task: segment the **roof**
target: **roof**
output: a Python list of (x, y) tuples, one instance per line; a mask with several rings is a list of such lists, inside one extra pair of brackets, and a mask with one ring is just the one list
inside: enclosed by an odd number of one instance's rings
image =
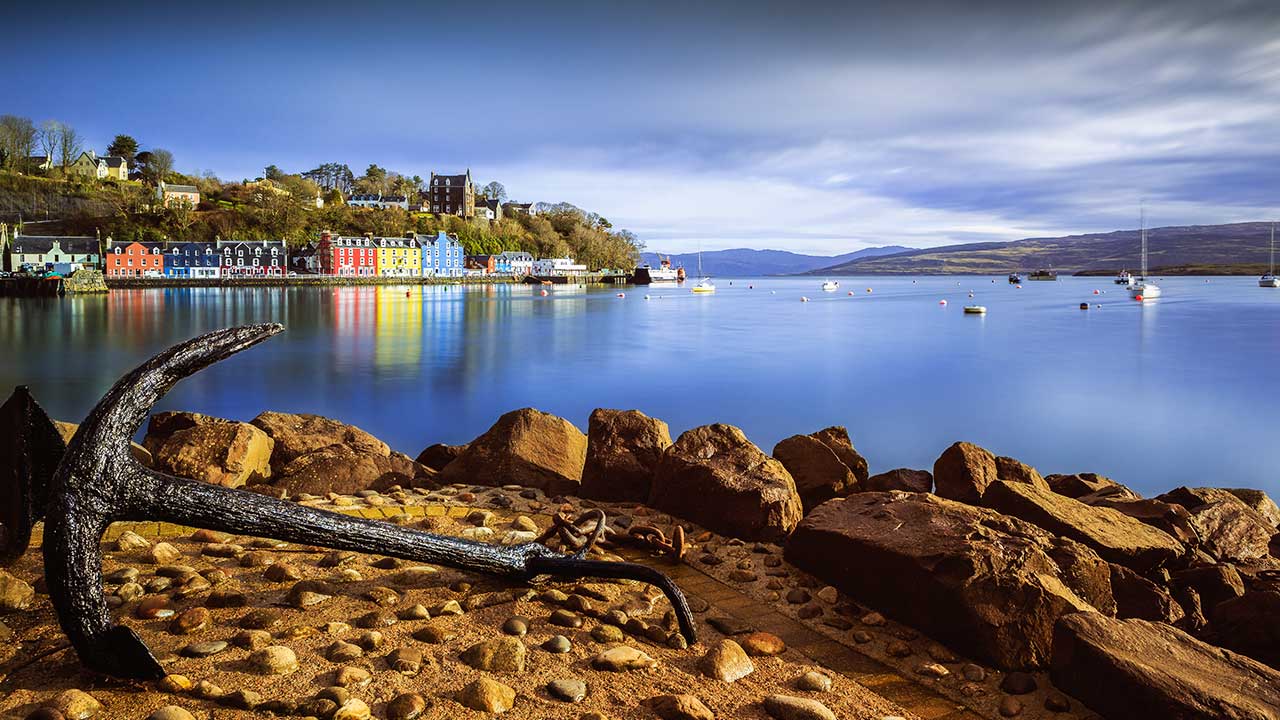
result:
[(63, 252), (74, 254), (97, 254), (99, 250), (99, 243), (97, 238), (88, 236), (16, 236), (11, 247), (11, 253), (31, 254), (36, 253), (43, 254), (51, 251), (55, 240)]
[(98, 159), (102, 161), (109, 167), (113, 168), (125, 166), (127, 165), (123, 157), (117, 156), (103, 156)]
[(166, 184), (163, 187), (163, 191), (167, 193), (171, 192), (178, 193), (198, 193), (197, 187), (193, 185)]
[(516, 259), (532, 259), (532, 254), (525, 251), (504, 251), (498, 255), (500, 257)]
[(351, 196), (350, 196), (347, 202), (361, 202), (380, 201), (383, 197), (379, 194), (356, 194)]
[(211, 251), (215, 249), (215, 243), (210, 242), (190, 241), (182, 241), (178, 242), (169, 242), (166, 250), (171, 253), (175, 250), (200, 252)]

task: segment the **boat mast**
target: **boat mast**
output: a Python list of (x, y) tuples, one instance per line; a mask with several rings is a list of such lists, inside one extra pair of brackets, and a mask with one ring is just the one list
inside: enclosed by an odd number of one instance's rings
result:
[(1145, 228), (1145, 209), (1144, 205), (1140, 204), (1141, 252), (1141, 279), (1145, 281), (1147, 273), (1147, 236)]
[(1274, 259), (1275, 255), (1275, 223), (1273, 222), (1271, 227), (1270, 248), (1270, 263), (1269, 274), (1275, 276), (1275, 271)]

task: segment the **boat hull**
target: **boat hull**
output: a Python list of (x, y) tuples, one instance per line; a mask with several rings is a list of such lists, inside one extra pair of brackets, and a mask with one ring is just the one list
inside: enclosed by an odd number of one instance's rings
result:
[(1159, 287), (1154, 285), (1135, 285), (1130, 286), (1129, 293), (1132, 298), (1154, 299), (1160, 297), (1161, 291)]
[(1280, 277), (1264, 277), (1259, 280), (1259, 286), (1266, 288), (1280, 288)]

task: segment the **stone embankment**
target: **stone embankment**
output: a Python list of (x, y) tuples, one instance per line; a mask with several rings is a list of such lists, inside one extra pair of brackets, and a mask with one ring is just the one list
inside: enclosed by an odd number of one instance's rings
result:
[(299, 275), (290, 277), (192, 278), (188, 279), (161, 277), (106, 278), (106, 286), (111, 289), (132, 289), (194, 287), (198, 288), (221, 287), (261, 287), (294, 286), (305, 287), (348, 286), (415, 285), (492, 285), (518, 283), (520, 279), (509, 276), (425, 277), (391, 277), (375, 276), (353, 277), (309, 275)]
[(666, 424), (636, 411), (596, 410), (585, 434), (564, 418), (525, 408), (507, 414), (466, 446), (432, 445), (412, 459), (358, 428), (322, 417), (268, 412), (245, 424), (189, 413), (158, 413), (136, 453), (167, 472), (488, 542), (517, 543), (543, 538), (572, 550), (570, 523), (585, 508), (602, 508), (609, 518), (598, 557), (638, 559), (665, 569), (689, 592), (700, 630), (700, 644), (687, 649), (660, 594), (642, 586), (601, 581), (534, 590), (448, 569), (174, 528), (112, 529), (106, 592), (121, 619), (139, 630), (174, 673), (152, 692), (92, 688), (77, 678), (72, 657), (38, 655), (54, 635), (33, 552), (0, 578), (0, 607), (20, 641), (0, 656), (0, 712), (14, 707), (15, 717), (66, 718), (66, 705), (108, 707), (75, 717), (190, 717), (254, 717), (253, 712), (322, 717), (815, 718), (1280, 718), (1280, 508), (1258, 490), (1181, 487), (1151, 499), (1097, 474), (1048, 475), (969, 443), (955, 443), (928, 470), (901, 468), (874, 476), (842, 427), (786, 438), (768, 455), (732, 426), (709, 424), (672, 438)]

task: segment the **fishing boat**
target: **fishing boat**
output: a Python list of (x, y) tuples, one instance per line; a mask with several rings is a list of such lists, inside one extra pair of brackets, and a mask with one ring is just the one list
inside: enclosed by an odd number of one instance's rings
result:
[(700, 280), (692, 287), (692, 292), (696, 294), (708, 294), (716, 292), (716, 287), (711, 278), (703, 274), (700, 248), (698, 254), (698, 273)]
[(1275, 265), (1275, 226), (1273, 222), (1271, 230), (1270, 249), (1270, 265), (1268, 273), (1262, 276), (1259, 281), (1259, 286), (1266, 288), (1280, 288), (1280, 276), (1276, 276)]
[(1039, 269), (1030, 273), (1029, 278), (1030, 280), (1041, 281), (1056, 281), (1058, 278), (1056, 271), (1049, 269)]
[(839, 284), (837, 281), (833, 281), (827, 280), (822, 285), (822, 290), (825, 292), (833, 292), (839, 290)]
[(1023, 280), (1022, 276), (1016, 272), (1009, 274), (1008, 279), (1009, 284), (1020, 284)]
[(1131, 286), (1135, 281), (1134, 276), (1127, 270), (1122, 270), (1116, 277), (1114, 280), (1115, 284), (1120, 285)]
[(1148, 250), (1147, 233), (1145, 229), (1145, 212), (1143, 208), (1140, 212), (1141, 264), (1141, 273), (1134, 283), (1129, 286), (1129, 293), (1131, 298), (1144, 300), (1158, 298), (1162, 292), (1159, 286), (1147, 280), (1148, 266)]
[(642, 285), (675, 285), (681, 277), (679, 271), (672, 267), (670, 257), (663, 258), (659, 255), (660, 263), (656, 268), (647, 263), (636, 268), (633, 274), (633, 284)]

